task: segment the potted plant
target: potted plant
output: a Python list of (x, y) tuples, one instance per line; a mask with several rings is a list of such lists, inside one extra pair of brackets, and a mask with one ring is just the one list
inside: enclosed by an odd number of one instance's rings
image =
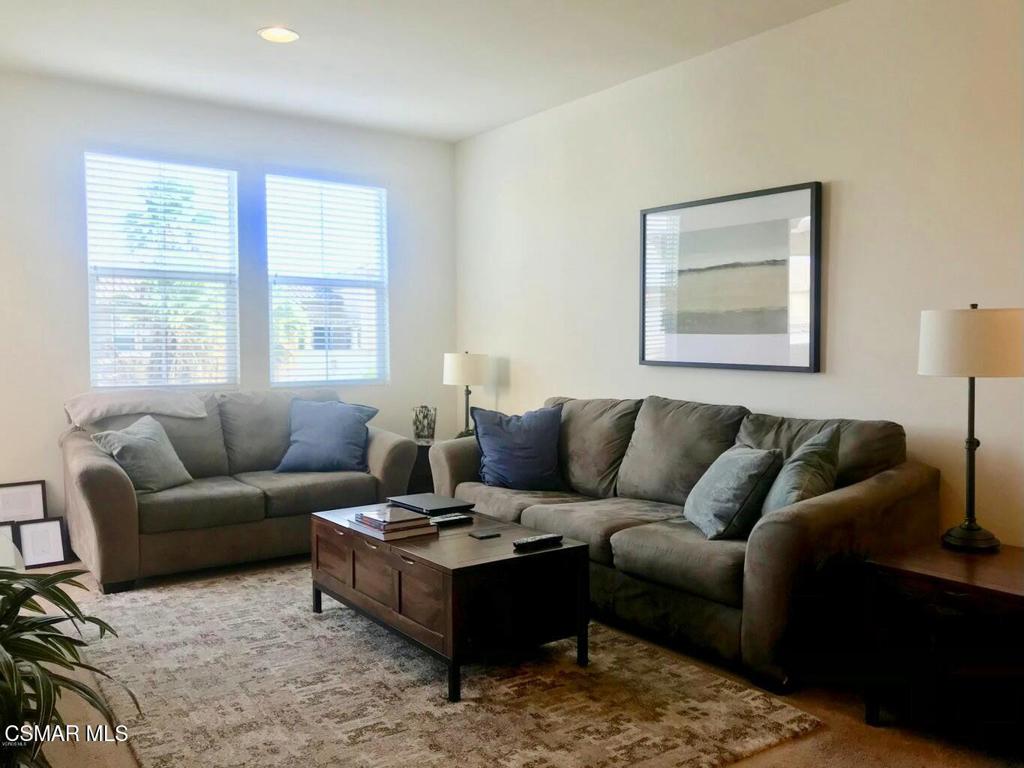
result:
[[(117, 634), (106, 622), (84, 613), (63, 589), (69, 586), (86, 589), (76, 578), (86, 572), (81, 570), (66, 570), (51, 574), (28, 574), (0, 567), (0, 720), (5, 726), (12, 724), (43, 729), (67, 726), (56, 707), (57, 701), (65, 691), (73, 692), (103, 716), (110, 727), (114, 729), (114, 714), (99, 693), (85, 683), (66, 675), (80, 668), (108, 678), (106, 673), (82, 661), (81, 649), (89, 644), (81, 635), (80, 625), (91, 624), (98, 628), (100, 637)], [(12, 741), (0, 732), (0, 758), (4, 767), (49, 768), (49, 764), (41, 750), (44, 741), (37, 739)], [(76, 630), (77, 638), (60, 630), (69, 623)], [(138, 710), (138, 703), (130, 689), (129, 695)], [(51, 604), (53, 611), (47, 612), (43, 602)]]

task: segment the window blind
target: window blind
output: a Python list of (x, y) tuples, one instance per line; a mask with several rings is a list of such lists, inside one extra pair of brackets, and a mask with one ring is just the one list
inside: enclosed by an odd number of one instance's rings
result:
[(86, 153), (85, 158), (87, 208), (91, 375), (92, 386), (234, 385), (238, 381), (236, 174), (231, 171)]
[(381, 382), (388, 378), (387, 236), (385, 189), (273, 175), (266, 176), (268, 274), (270, 297), (271, 383), (277, 385), (328, 383)]

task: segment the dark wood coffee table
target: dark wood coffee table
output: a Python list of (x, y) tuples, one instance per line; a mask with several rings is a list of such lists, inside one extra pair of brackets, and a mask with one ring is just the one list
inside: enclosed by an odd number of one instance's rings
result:
[[(313, 612), (320, 612), (323, 592), (399, 634), (445, 661), (448, 667), (448, 699), (460, 700), (462, 665), (576, 635), (578, 665), (588, 664), (589, 558), (586, 543), (565, 539), (561, 546), (528, 553), (515, 553), (511, 541), (541, 532), (474, 513), (472, 523), (442, 528), (437, 536), (414, 537), (386, 543), (360, 532), (352, 522), (359, 508), (314, 513), (311, 518)], [(485, 530), (501, 533), (499, 537), (481, 540), (470, 537), (469, 532)]]

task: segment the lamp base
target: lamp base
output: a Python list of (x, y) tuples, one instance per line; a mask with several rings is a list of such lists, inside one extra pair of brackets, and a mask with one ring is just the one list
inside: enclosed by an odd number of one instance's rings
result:
[(959, 525), (946, 531), (942, 538), (943, 545), (951, 549), (967, 552), (976, 552), (993, 553), (997, 552), (1000, 546), (1000, 541), (990, 532), (980, 526), (975, 522), (966, 520)]

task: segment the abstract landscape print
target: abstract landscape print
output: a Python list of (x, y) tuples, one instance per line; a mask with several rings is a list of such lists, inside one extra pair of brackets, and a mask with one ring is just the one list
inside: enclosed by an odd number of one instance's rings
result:
[(677, 205), (644, 212), (643, 328), (641, 362), (650, 364), (817, 370), (818, 186), (803, 186)]

